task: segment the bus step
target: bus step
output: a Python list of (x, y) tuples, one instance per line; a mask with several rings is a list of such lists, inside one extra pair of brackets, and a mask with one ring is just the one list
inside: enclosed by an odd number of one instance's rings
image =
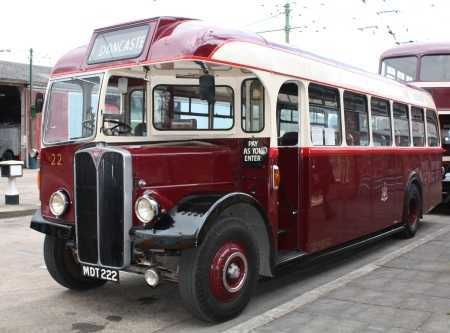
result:
[(278, 265), (292, 261), (300, 258), (306, 255), (308, 253), (301, 251), (279, 251), (277, 258), (277, 265)]

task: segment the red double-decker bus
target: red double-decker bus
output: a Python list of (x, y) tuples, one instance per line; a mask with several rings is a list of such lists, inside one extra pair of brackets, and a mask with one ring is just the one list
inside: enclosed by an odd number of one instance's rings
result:
[(438, 120), (433, 99), (427, 92), (292, 48), (269, 42), (258, 35), (214, 27), (200, 21), (178, 18), (161, 17), (94, 30), (89, 45), (69, 52), (54, 67), (46, 96), (42, 132), (40, 210), (32, 218), (30, 227), (45, 234), (44, 257), (50, 275), (64, 287), (77, 290), (99, 287), (107, 281), (119, 281), (120, 270), (142, 274), (148, 284), (154, 287), (162, 280), (177, 281), (184, 304), (199, 318), (210, 321), (223, 321), (238, 315), (248, 303), (259, 276), (273, 276), (277, 267), (286, 263), (355, 246), (389, 235), (414, 236), (421, 216), (439, 203), (441, 194), (441, 150)]
[(434, 99), (439, 116), (441, 128), (441, 139), (444, 150), (443, 163), (443, 195), (444, 201), (450, 201), (450, 43), (413, 43), (392, 48), (383, 53), (380, 60), (380, 74), (395, 80), (406, 82), (422, 88), (430, 92)]

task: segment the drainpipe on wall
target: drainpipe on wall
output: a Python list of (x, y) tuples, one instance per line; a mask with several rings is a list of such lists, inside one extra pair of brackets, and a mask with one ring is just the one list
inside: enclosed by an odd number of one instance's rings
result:
[(30, 48), (29, 51), (29, 102), (27, 110), (27, 119), (28, 119), (26, 123), (28, 128), (27, 128), (26, 132), (27, 138), (26, 150), (25, 163), (26, 167), (29, 168), (29, 151), (30, 153), (32, 147), (31, 146), (33, 134), (33, 128), (32, 119), (33, 117), (32, 112), (33, 114), (32, 105), (32, 86), (33, 82), (32, 77), (33, 55), (33, 48)]

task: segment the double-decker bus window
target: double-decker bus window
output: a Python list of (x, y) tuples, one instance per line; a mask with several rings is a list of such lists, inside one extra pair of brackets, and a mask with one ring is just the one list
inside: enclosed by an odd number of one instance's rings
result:
[(371, 103), (371, 118), (372, 130), (373, 142), (374, 146), (392, 146), (392, 128), (390, 112), (390, 105), (388, 101), (373, 97), (372, 96)]
[(421, 63), (420, 78), (421, 81), (450, 81), (450, 55), (428, 55), (422, 57)]
[(100, 84), (101, 78), (98, 76), (82, 77), (53, 82), (48, 93), (48, 100), (46, 114), (46, 120), (44, 130), (44, 142), (49, 143), (53, 143), (83, 139), (91, 137), (95, 134)]
[(428, 145), (432, 147), (436, 147), (440, 145), (439, 138), (438, 122), (437, 117), (435, 111), (431, 110), (427, 110), (427, 123), (428, 141)]
[(394, 124), (395, 140), (396, 146), (410, 146), (410, 130), (408, 110), (408, 106), (403, 104), (398, 103), (394, 103), (393, 111), (394, 117)]
[(277, 101), (277, 121), (278, 143), (279, 146), (295, 146), (298, 142), (299, 121), (298, 106), (298, 86), (294, 83), (285, 83), (280, 89)]
[(227, 130), (233, 128), (234, 120), (233, 102), (234, 98), (232, 88), (224, 86), (216, 86), (215, 98), (215, 102), (210, 104), (205, 100), (200, 99), (199, 86), (177, 85), (158, 85), (153, 91), (153, 123), (155, 128), (159, 130)]
[(109, 78), (105, 99), (105, 109), (103, 113), (103, 131), (105, 135), (112, 136), (144, 136), (147, 134), (145, 93), (146, 81), (142, 79), (121, 77), (117, 76), (113, 76)]
[(261, 132), (264, 127), (264, 87), (258, 79), (248, 79), (243, 81), (241, 92), (241, 124), (243, 131), (250, 133), (254, 133)]
[(413, 139), (413, 146), (417, 147), (421, 147), (425, 146), (425, 129), (424, 110), (420, 108), (415, 107), (411, 107), (411, 119)]
[(309, 101), (309, 107), (310, 127), (312, 144), (316, 146), (334, 146), (341, 145), (342, 140), (341, 129), (340, 104), (338, 99), (340, 99), (339, 90), (314, 84), (310, 84), (308, 89)]
[(344, 103), (346, 135), (346, 141), (348, 146), (365, 146), (369, 145), (369, 130), (368, 115), (367, 98), (365, 95), (361, 95), (345, 91), (344, 94)]
[(404, 81), (414, 81), (416, 77), (417, 69), (417, 59), (414, 55), (410, 57), (405, 57), (391, 58), (385, 59), (382, 63), (382, 75), (395, 80)]

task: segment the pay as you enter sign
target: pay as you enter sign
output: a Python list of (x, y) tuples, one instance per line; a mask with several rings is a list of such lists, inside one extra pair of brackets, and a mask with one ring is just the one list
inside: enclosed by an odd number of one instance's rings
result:
[(259, 167), (264, 165), (267, 159), (268, 149), (264, 144), (263, 140), (259, 139), (249, 139), (244, 142), (242, 153), (242, 156), (244, 165), (255, 167)]

